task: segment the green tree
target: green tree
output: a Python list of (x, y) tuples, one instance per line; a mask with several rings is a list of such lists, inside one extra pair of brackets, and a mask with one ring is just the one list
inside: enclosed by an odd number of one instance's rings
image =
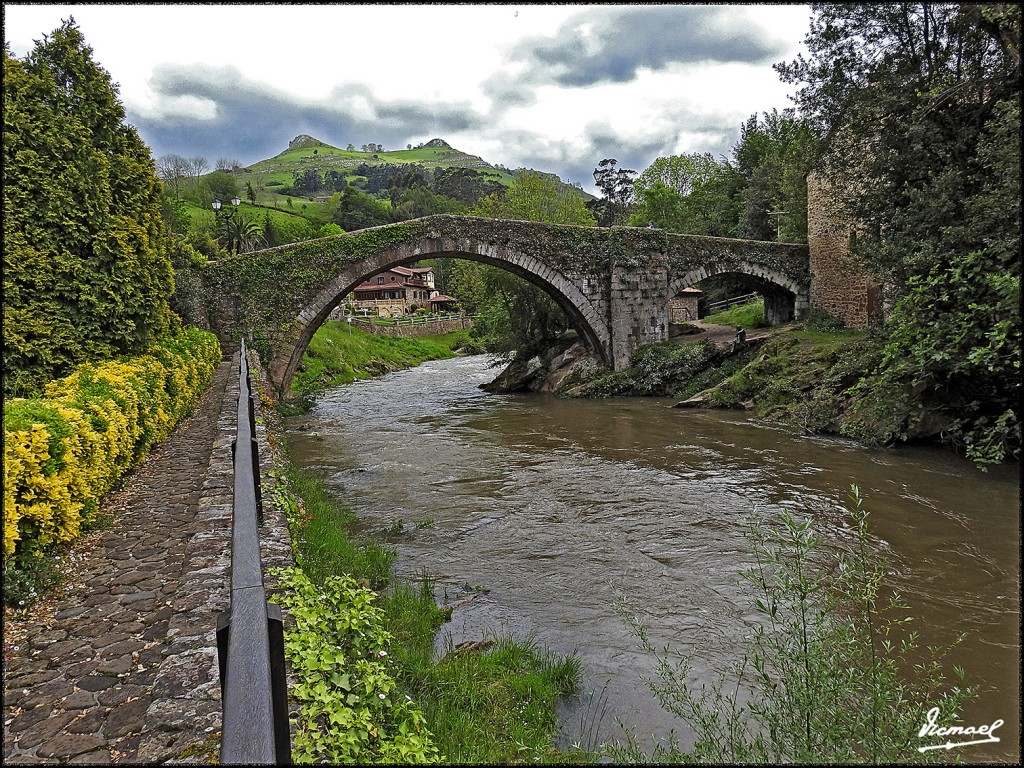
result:
[(22, 62), (4, 50), (3, 212), (4, 262), (3, 384), (5, 396), (35, 392), (47, 379), (59, 377), (79, 362), (138, 352), (167, 332), (176, 320), (167, 303), (174, 286), (162, 213), (163, 197), (153, 158), (133, 128), (124, 123), (124, 111), (108, 74), (96, 64), (73, 18), (41, 40)]
[(558, 224), (567, 224), (583, 226), (596, 226), (596, 221), (592, 213), (588, 210), (582, 197), (575, 191), (559, 183), (556, 178), (533, 171), (523, 171), (516, 174), (511, 185), (503, 195), (493, 194), (484, 198), (474, 210), (473, 215), (495, 218), (502, 218)]
[[(801, 85), (795, 98), (800, 111), (824, 137), (823, 164), (825, 178), (845, 195), (842, 211), (859, 225), (855, 251), (883, 282), (894, 310), (887, 319), (884, 363), (865, 380), (864, 389), (875, 389), (875, 409), (890, 412), (888, 432), (897, 440), (929, 412), (974, 459), (984, 462), (1020, 456), (1020, 429), (1016, 414), (1020, 393), (1020, 5), (892, 4), (818, 4), (806, 42), (809, 57), (776, 66), (784, 81)], [(876, 402), (881, 391), (889, 402)]]
[(807, 242), (807, 192), (806, 177), (817, 161), (818, 139), (810, 125), (798, 119), (792, 109), (764, 113), (762, 121), (753, 114), (741, 128), (741, 138), (732, 151), (736, 169), (743, 178), (743, 208), (737, 232), (738, 236), (750, 239)]
[(321, 176), (317, 170), (309, 168), (294, 177), (292, 188), (294, 194), (305, 196), (311, 196), (319, 193), (325, 189), (325, 185)]
[(688, 233), (688, 223), (685, 211), (685, 201), (682, 194), (660, 181), (654, 181), (650, 186), (646, 186), (637, 192), (638, 210), (630, 217), (630, 224), (634, 226), (643, 226), (651, 222), (657, 227), (671, 232)]
[(738, 200), (742, 181), (733, 167), (727, 162), (719, 162), (709, 153), (693, 153), (674, 156), (657, 158), (635, 181), (633, 186), (638, 208), (629, 221), (635, 226), (642, 226), (649, 221), (662, 228), (675, 232), (716, 236), (735, 236), (738, 213)]
[(330, 169), (324, 173), (324, 184), (326, 188), (334, 192), (339, 192), (344, 190), (348, 184), (345, 174), (341, 171)]
[[(887, 322), (883, 360), (876, 372), (860, 384), (861, 410), (888, 427), (881, 437), (892, 442), (923, 419), (940, 417), (949, 438), (962, 447), (968, 457), (983, 466), (1020, 456), (1020, 425), (1018, 411), (1021, 396), (1021, 369), (1020, 236), (1006, 230), (1005, 220), (1020, 222), (1021, 189), (1020, 101), (1004, 101), (979, 146), (978, 158), (987, 172), (984, 184), (964, 206), (969, 220), (960, 225), (987, 229), (991, 234), (986, 248), (951, 253), (948, 259), (934, 264), (927, 274), (910, 277), (905, 294), (898, 300)], [(908, 393), (917, 395), (908, 408)]]
[(427, 187), (426, 171), (420, 166), (414, 166), (398, 172), (388, 180), (388, 193), (393, 207), (397, 208), (401, 201), (403, 195), (406, 190)]
[[(541, 289), (502, 269), (474, 262), (458, 261), (451, 265), (446, 278), (452, 292), (468, 310), (478, 315), (474, 330), (489, 351), (506, 355), (532, 355), (562, 335), (571, 325), (556, 302)], [(532, 171), (518, 172), (505, 195), (492, 194), (486, 197), (471, 211), (471, 215), (569, 225), (594, 226), (595, 221), (579, 193), (560, 184), (555, 178)]]
[(212, 198), (217, 198), (226, 203), (226, 202), (239, 193), (239, 186), (238, 179), (230, 172), (223, 170), (218, 170), (209, 174), (205, 179), (206, 186)]
[(665, 157), (659, 157), (637, 177), (634, 183), (634, 190), (638, 193), (657, 182), (685, 197), (696, 189), (709, 183), (714, 176), (721, 172), (721, 164), (709, 153), (689, 153)]
[(338, 207), (333, 216), (333, 222), (339, 225), (348, 232), (389, 223), (390, 219), (390, 209), (387, 204), (350, 186), (340, 196), (340, 201)]
[[(881, 3), (873, 4), (817, 4), (806, 43), (810, 57), (775, 66), (785, 82), (801, 85), (795, 98), (802, 115), (824, 137), (823, 168), (838, 189), (846, 188), (845, 212), (862, 225), (857, 252), (898, 292), (911, 276), (924, 274), (954, 251), (970, 250), (989, 234), (976, 227), (949, 224), (968, 221), (967, 203), (985, 182), (985, 171), (977, 157), (979, 143), (1000, 102), (1020, 98), (1020, 6), (1007, 4), (977, 6), (931, 3)], [(1017, 230), (1016, 222), (1006, 221), (1000, 229)]]
[(609, 158), (600, 161), (593, 174), (597, 186), (602, 194), (602, 198), (591, 202), (588, 207), (594, 212), (599, 225), (604, 227), (625, 223), (628, 217), (630, 206), (634, 200), (634, 181), (636, 177), (636, 171), (618, 167), (618, 160)]
[(504, 192), (504, 186), (499, 182), (489, 179), (474, 169), (468, 168), (449, 168), (445, 169), (437, 168), (434, 172), (430, 187), (434, 193), (461, 200), (469, 205), (475, 205), (484, 197), (490, 194), (499, 194)]
[(398, 200), (398, 204), (392, 211), (392, 220), (401, 221), (430, 215), (443, 214), (465, 214), (468, 205), (459, 200), (434, 193), (424, 186), (413, 186), (404, 190)]

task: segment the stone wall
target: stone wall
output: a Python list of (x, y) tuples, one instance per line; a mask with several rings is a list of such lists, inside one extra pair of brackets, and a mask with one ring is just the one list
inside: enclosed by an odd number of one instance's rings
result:
[(686, 322), (699, 319), (699, 300), (703, 292), (697, 289), (687, 288), (668, 301), (668, 320), (673, 323), (680, 322)]
[(814, 173), (808, 176), (808, 243), (810, 252), (811, 288), (811, 306), (841, 319), (850, 328), (864, 328), (878, 319), (880, 312), (880, 292), (878, 283), (870, 277), (852, 255), (852, 244), (855, 237), (855, 227), (835, 214), (839, 207), (835, 196), (822, 179)]

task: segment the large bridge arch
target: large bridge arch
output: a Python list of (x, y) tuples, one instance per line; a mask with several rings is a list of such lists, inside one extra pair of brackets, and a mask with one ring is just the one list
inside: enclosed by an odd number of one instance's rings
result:
[(442, 237), (438, 231), (430, 231), (416, 241), (408, 242), (383, 250), (355, 263), (347, 265), (302, 307), (297, 314), (299, 328), (294, 343), (280, 350), (270, 362), (271, 374), (286, 393), (314, 333), (322, 325), (341, 299), (369, 277), (392, 268), (429, 258), (450, 258), (472, 260), (505, 269), (545, 291), (565, 313), (573, 327), (595, 355), (607, 364), (611, 364), (609, 328), (601, 308), (594, 305), (593, 297), (584, 293), (574, 280), (536, 255), (491, 242), (468, 238), (457, 241)]

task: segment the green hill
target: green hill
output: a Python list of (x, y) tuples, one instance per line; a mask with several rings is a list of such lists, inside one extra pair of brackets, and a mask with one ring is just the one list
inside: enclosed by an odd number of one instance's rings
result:
[[(442, 139), (434, 139), (415, 148), (369, 151), (336, 147), (308, 135), (299, 135), (289, 143), (289, 147), (274, 157), (259, 161), (235, 173), (242, 183), (253, 174), (260, 174), (261, 182), (270, 189), (276, 186), (290, 186), (296, 177), (312, 168), (320, 174), (333, 170), (345, 174), (350, 182), (358, 178), (356, 171), (362, 164), (369, 167), (384, 166), (420, 165), (428, 170), (460, 168), (473, 170), (486, 178), (508, 186), (517, 172), (530, 169), (511, 170), (490, 164), (478, 156), (468, 154), (452, 147)], [(584, 199), (594, 199), (591, 195), (577, 188)], [(551, 176), (562, 182), (555, 174), (539, 172), (546, 176)]]
[[(522, 169), (512, 170), (491, 164), (477, 156), (461, 152), (439, 138), (413, 148), (386, 151), (379, 145), (339, 148), (306, 134), (296, 136), (283, 152), (245, 167), (231, 161), (218, 161), (218, 170), (193, 176), (185, 162), (169, 166), (162, 176), (173, 214), (172, 230), (184, 237), (186, 243), (209, 258), (217, 258), (219, 245), (247, 240), (247, 247), (279, 245), (331, 233), (332, 228), (348, 231), (440, 213), (468, 214), (484, 199), (507, 188)], [(532, 171), (557, 181), (587, 199), (594, 199), (578, 188), (566, 185), (554, 174)], [(217, 218), (210, 206), (218, 198), (227, 206)], [(239, 217), (227, 202), (237, 195), (241, 202)], [(227, 237), (228, 221), (233, 222), (233, 236)]]

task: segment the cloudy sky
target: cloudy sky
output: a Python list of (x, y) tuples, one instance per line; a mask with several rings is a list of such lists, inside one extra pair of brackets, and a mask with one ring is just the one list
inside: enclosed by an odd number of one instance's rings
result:
[(808, 28), (810, 10), (806, 5), (658, 4), (610, 5), (207, 5), (59, 5), (4, 3), (4, 38), (14, 56), (23, 57), (42, 36), (73, 16), (95, 58), (117, 84), (130, 121), (157, 157), (168, 153), (237, 159), (245, 165), (281, 153), (294, 136), (306, 133), (335, 146), (378, 144), (396, 150), (440, 137), (458, 149), (510, 168), (527, 167), (555, 173), (594, 192), (592, 171), (602, 158), (617, 158), (620, 167), (642, 171), (657, 157), (693, 151), (729, 156), (747, 116), (790, 106), (791, 87), (781, 83), (771, 64), (796, 57)]

